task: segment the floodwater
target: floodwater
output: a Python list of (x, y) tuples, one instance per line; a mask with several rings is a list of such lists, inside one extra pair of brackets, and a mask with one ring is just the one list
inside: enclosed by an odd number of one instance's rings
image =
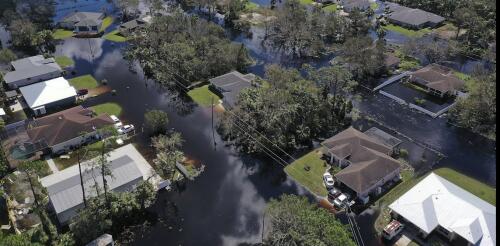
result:
[[(127, 44), (117, 44), (101, 39), (79, 39), (71, 38), (60, 43), (56, 49), (56, 55), (65, 55), (75, 59), (75, 76), (91, 74), (98, 80), (106, 79), (110, 88), (116, 91), (115, 95), (108, 93), (87, 100), (83, 105), (90, 106), (105, 102), (117, 102), (123, 107), (122, 117), (125, 122), (134, 124), (140, 130), (143, 124), (143, 115), (147, 109), (162, 109), (168, 113), (170, 122), (169, 127), (179, 131), (185, 140), (183, 151), (191, 158), (199, 161), (205, 165), (205, 171), (193, 181), (189, 181), (177, 191), (161, 192), (153, 210), (158, 214), (160, 221), (147, 230), (135, 236), (133, 245), (231, 245), (261, 243), (262, 227), (262, 219), (266, 203), (271, 199), (287, 193), (311, 196), (302, 188), (287, 178), (280, 165), (274, 162), (257, 160), (240, 154), (233, 148), (227, 145), (215, 133), (216, 149), (213, 144), (210, 109), (199, 108), (181, 95), (166, 91), (153, 81), (145, 79), (136, 65), (130, 65), (122, 58), (122, 50)], [(380, 95), (363, 91), (359, 91), (363, 99), (355, 103), (362, 113), (380, 122), (386, 127), (405, 135), (412, 139), (435, 148), (446, 156), (437, 166), (449, 166), (490, 184), (496, 185), (496, 170), (494, 148), (494, 143), (465, 130), (450, 126), (443, 118), (434, 119), (408, 109)], [(262, 76), (265, 65), (276, 62), (290, 66), (300, 65), (261, 47), (258, 27), (251, 39), (240, 35), (232, 36), (233, 40), (244, 43), (257, 63), (248, 70)], [(357, 217), (366, 245), (381, 245), (372, 228), (376, 215), (376, 211), (368, 210)], [(96, 11), (100, 9), (102, 5), (89, 5), (108, 1), (75, 1), (67, 1), (66, 7), (60, 9), (55, 16), (61, 16), (73, 6), (82, 6), (77, 8)], [(150, 158), (152, 153), (148, 137), (141, 133), (135, 138), (141, 152)], [(315, 62), (316, 66), (326, 65), (330, 57)]]

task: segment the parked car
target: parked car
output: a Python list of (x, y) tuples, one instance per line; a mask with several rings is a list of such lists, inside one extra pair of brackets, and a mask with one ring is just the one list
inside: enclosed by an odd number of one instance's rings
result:
[(398, 221), (396, 220), (392, 220), (384, 229), (382, 234), (383, 238), (387, 240), (391, 240), (397, 235), (404, 229), (404, 224), (402, 224)]
[(110, 118), (116, 123), (120, 122), (119, 118), (114, 115), (110, 115)]
[(123, 126), (122, 122), (118, 122), (114, 124), (114, 125), (117, 130), (122, 128)]
[(341, 193), (342, 192), (338, 189), (334, 187), (328, 191), (328, 198), (332, 200), (333, 200), (338, 197)]
[(334, 203), (335, 206), (339, 208), (343, 208), (348, 201), (349, 198), (347, 194), (341, 193), (343, 194), (341, 194), (335, 199), (333, 203)]
[(323, 180), (327, 189), (329, 189), (333, 188), (334, 184), (334, 180), (332, 176), (329, 172), (325, 172), (323, 175)]
[(80, 89), (77, 91), (77, 95), (79, 96), (83, 96), (88, 94), (88, 89)]
[(131, 124), (127, 124), (129, 125), (125, 125), (121, 128), (117, 130), (119, 134), (125, 134), (130, 132), (134, 130), (135, 129), (133, 125)]

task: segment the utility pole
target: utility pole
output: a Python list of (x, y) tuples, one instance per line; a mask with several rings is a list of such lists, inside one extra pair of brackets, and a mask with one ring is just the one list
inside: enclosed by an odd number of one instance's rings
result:
[(211, 110), (211, 118), (212, 130), (212, 134), (214, 145), (214, 150), (216, 150), (215, 131), (214, 133), (214, 99), (215, 98), (211, 97), (211, 101), (212, 105)]

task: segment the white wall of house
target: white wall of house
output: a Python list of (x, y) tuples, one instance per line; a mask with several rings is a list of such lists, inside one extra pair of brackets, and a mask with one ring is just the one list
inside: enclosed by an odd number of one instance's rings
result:
[(22, 79), (8, 83), (8, 87), (11, 89), (17, 89), (17, 88), (44, 81), (60, 77), (63, 75), (63, 71), (55, 71), (53, 72), (44, 74), (30, 78)]
[(80, 136), (69, 140), (55, 145), (50, 147), (53, 153), (57, 153), (61, 151), (67, 151), (73, 146), (77, 147), (81, 145), (93, 137), (98, 137), (98, 135), (95, 131), (90, 133), (85, 134), (87, 135)]

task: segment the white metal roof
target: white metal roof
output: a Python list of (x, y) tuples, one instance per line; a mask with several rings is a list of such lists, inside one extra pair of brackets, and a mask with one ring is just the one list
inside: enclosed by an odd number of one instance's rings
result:
[(6, 113), (4, 109), (2, 108), (0, 108), (0, 116), (2, 116), (6, 115)]
[[(113, 177), (105, 176), (110, 190), (120, 187), (124, 187), (128, 184), (141, 178), (145, 180), (154, 175), (153, 169), (140, 153), (135, 148), (131, 143), (112, 151), (107, 159), (110, 163), (110, 167)], [(61, 171), (45, 177), (40, 180), (41, 184), (46, 187), (52, 204), (56, 213), (59, 214), (64, 212), (83, 203), (83, 199), (80, 181), (78, 165), (76, 164)], [(100, 174), (100, 170), (92, 169), (91, 160), (82, 164), (82, 175), (84, 180), (85, 192), (87, 197), (91, 197), (96, 195), (94, 184), (96, 180), (102, 193), (102, 177)], [(59, 221), (63, 223), (66, 221)]]
[(67, 80), (62, 77), (57, 78), (45, 81), (22, 87), (19, 89), (30, 108), (34, 108), (65, 99), (68, 98), (77, 96), (76, 89), (72, 86), (71, 86)]
[(406, 193), (389, 206), (392, 210), (406, 219), (427, 233), (431, 232), (439, 225), (451, 232), (454, 232), (473, 244), (485, 246), (488, 245), (496, 245), (496, 207), (484, 201), (463, 189), (443, 178), (433, 173), (431, 173)]

